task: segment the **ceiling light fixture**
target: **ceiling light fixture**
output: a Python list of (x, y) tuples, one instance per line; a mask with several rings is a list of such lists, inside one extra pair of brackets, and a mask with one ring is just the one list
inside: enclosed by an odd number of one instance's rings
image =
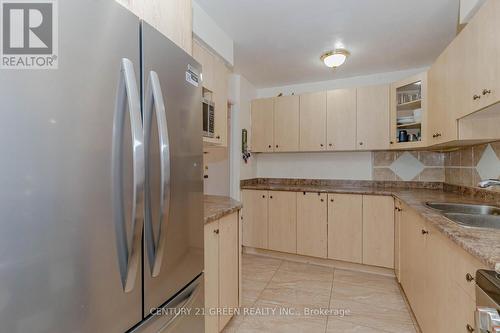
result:
[(345, 63), (345, 62), (347, 58), (350, 54), (347, 50), (343, 49), (335, 49), (335, 50), (324, 53), (320, 58), (327, 67), (334, 68), (338, 67)]

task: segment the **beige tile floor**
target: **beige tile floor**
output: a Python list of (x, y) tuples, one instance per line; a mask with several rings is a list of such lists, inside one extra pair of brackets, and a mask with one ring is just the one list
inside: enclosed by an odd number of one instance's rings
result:
[[(269, 311), (269, 315), (263, 313), (240, 315), (234, 317), (224, 330), (225, 333), (280, 332), (334, 333), (341, 332), (398, 332), (418, 332), (414, 326), (412, 319), (395, 278), (372, 274), (338, 269), (245, 254), (242, 262), (243, 288), (243, 308), (256, 310)], [(331, 310), (327, 313), (305, 313), (310, 309)], [(280, 309), (294, 310), (292, 314), (279, 313)], [(345, 312), (344, 316), (339, 315), (340, 310)], [(276, 311), (273, 316), (269, 309)]]

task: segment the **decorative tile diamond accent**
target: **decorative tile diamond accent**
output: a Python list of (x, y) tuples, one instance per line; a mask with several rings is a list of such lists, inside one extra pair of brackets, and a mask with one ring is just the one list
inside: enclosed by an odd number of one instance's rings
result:
[(424, 169), (424, 165), (416, 158), (411, 154), (409, 152), (405, 152), (400, 156), (391, 164), (390, 169), (398, 176), (405, 181), (410, 181), (420, 174)]
[(476, 168), (482, 180), (483, 179), (498, 178), (500, 175), (500, 160), (495, 152), (491, 146), (492, 145), (488, 145), (485, 150), (481, 158), (478, 163)]

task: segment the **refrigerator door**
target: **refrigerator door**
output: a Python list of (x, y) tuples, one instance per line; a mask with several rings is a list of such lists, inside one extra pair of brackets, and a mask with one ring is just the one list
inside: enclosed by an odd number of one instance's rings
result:
[(140, 255), (142, 201), (141, 166), (144, 160), (141, 129), (139, 88), (140, 52), (139, 46), (140, 20), (114, 1), (90, 0), (59, 0), (59, 68), (55, 70), (0, 70), (0, 96), (1, 112), (0, 131), (2, 135), (0, 185), (0, 331), (9, 333), (100, 332), (124, 333), (142, 319), (141, 262)]
[(203, 226), (202, 135), (201, 85), (196, 81), (201, 66), (191, 57), (144, 21), (142, 25), (143, 85), (145, 93), (144, 110), (144, 131), (146, 146), (146, 185), (144, 288), (144, 315), (148, 317), (151, 309), (161, 306), (187, 285), (203, 271)]

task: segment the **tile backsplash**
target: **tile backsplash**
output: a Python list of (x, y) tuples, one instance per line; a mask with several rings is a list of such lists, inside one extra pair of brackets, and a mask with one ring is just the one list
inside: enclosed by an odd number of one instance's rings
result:
[(444, 154), (439, 152), (423, 151), (381, 151), (372, 153), (372, 163), (373, 167), (372, 174), (372, 179), (378, 181), (415, 181), (438, 182), (445, 182)]
[[(500, 177), (500, 141), (488, 144), (484, 144), (462, 148), (457, 150), (444, 153), (445, 177), (446, 183), (465, 186), (476, 187), (478, 182), (482, 179), (494, 178), (497, 179)], [(492, 188), (493, 190), (500, 191), (498, 188)]]
[[(451, 151), (442, 152), (422, 151), (387, 151), (373, 152), (372, 157), (372, 179), (378, 181), (410, 181), (445, 182), (449, 184), (472, 187), (477, 187), (477, 183), (482, 179), (495, 178), (500, 178), (500, 141), (461, 148)], [(500, 191), (498, 187), (490, 189), (496, 191)]]

